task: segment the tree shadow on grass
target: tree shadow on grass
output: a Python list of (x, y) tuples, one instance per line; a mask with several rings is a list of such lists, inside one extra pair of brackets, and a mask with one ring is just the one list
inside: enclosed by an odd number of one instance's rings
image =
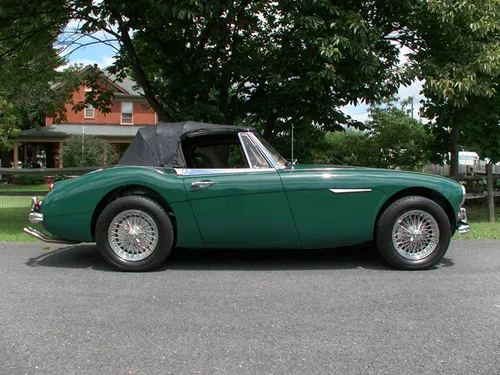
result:
[[(269, 250), (255, 249), (251, 250), (231, 249), (176, 249), (155, 272), (160, 272), (168, 270), (205, 271), (235, 270), (248, 271), (324, 270), (347, 269), (364, 269), (390, 271), (395, 271), (385, 263), (373, 245), (367, 245), (327, 249), (303, 250)], [(115, 269), (106, 263), (94, 244), (61, 247), (28, 260), (25, 265), (35, 267), (88, 268), (103, 271), (115, 271)], [(438, 266), (431, 268), (448, 267), (455, 265), (451, 259), (444, 258)]]

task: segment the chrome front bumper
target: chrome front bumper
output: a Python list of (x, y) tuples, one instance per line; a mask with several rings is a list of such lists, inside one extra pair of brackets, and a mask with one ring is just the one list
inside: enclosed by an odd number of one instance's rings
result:
[(465, 208), (460, 208), (459, 217), (459, 219), (457, 225), (457, 230), (459, 234), (464, 235), (469, 233), (470, 231), (470, 227), (468, 223), (467, 215), (466, 210)]

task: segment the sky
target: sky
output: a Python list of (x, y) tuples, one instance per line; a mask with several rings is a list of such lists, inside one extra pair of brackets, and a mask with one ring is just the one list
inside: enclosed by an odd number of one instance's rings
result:
[[(112, 63), (115, 50), (111, 47), (105, 44), (98, 43), (83, 47), (82, 47), (71, 53), (68, 58), (70, 64), (78, 64), (91, 65), (98, 64), (99, 68), (104, 68)], [(417, 81), (410, 86), (406, 87), (401, 87), (398, 94), (401, 100), (405, 99), (411, 96), (415, 96), (414, 105), (414, 110), (415, 118), (419, 119), (418, 111), (421, 106), (420, 101), (422, 97), (420, 93), (422, 86), (421, 82)], [(343, 108), (344, 113), (359, 121), (366, 121), (368, 118), (368, 106), (360, 104), (356, 106), (350, 105)], [(403, 49), (401, 59), (402, 64), (406, 60), (404, 56), (405, 52)], [(81, 40), (82, 44), (92, 40), (88, 39), (89, 40)], [(68, 28), (77, 26), (76, 24), (68, 26), (70, 27)], [(97, 37), (101, 37), (99, 34)]]

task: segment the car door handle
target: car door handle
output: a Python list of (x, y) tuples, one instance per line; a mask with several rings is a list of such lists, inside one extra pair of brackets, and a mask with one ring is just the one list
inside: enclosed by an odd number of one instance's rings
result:
[(191, 184), (191, 187), (196, 188), (202, 188), (211, 187), (209, 186), (213, 185), (213, 181), (207, 180), (203, 180), (201, 181), (192, 182)]

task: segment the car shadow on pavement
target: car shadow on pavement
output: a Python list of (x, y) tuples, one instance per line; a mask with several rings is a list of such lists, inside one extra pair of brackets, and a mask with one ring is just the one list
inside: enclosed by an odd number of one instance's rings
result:
[[(250, 250), (212, 249), (195, 250), (191, 249), (175, 249), (163, 264), (154, 271), (159, 272), (167, 270), (231, 270), (254, 271), (289, 270), (356, 269), (364, 269), (394, 271), (386, 264), (372, 245), (367, 245), (327, 249), (303, 250), (270, 250), (254, 249)], [(81, 245), (62, 247), (28, 260), (25, 265), (36, 267), (88, 268), (103, 271), (116, 271), (107, 264), (101, 256), (96, 246), (92, 244)], [(453, 266), (453, 261), (445, 257), (439, 265), (433, 268)]]

